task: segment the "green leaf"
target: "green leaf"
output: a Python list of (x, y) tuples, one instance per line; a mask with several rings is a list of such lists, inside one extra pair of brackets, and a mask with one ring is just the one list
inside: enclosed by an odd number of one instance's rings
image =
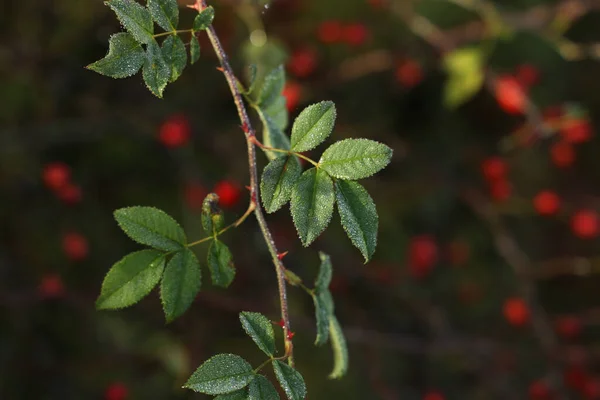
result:
[(344, 376), (347, 371), (349, 362), (348, 359), (348, 351), (345, 338), (342, 330), (336, 317), (332, 315), (330, 319), (330, 333), (331, 341), (334, 357), (334, 366), (332, 371), (329, 376), (330, 379), (338, 379)]
[(291, 141), (291, 149), (296, 152), (302, 152), (310, 150), (322, 143), (331, 133), (335, 124), (336, 114), (335, 104), (330, 101), (324, 101), (306, 107), (298, 116), (295, 120), (292, 128)]
[[(264, 145), (269, 147), (287, 150), (290, 148), (290, 143), (289, 139), (273, 119), (260, 109), (259, 114), (263, 127), (263, 133), (262, 142)], [(272, 160), (281, 156), (281, 153), (267, 150), (264, 150), (269, 160)]]
[(250, 364), (245, 360), (239, 356), (232, 354), (220, 354), (211, 358), (201, 365), (191, 376), (183, 387), (202, 393), (214, 395), (228, 393), (244, 388), (256, 377)]
[(286, 364), (278, 360), (273, 360), (273, 367), (276, 377), (289, 400), (301, 400), (305, 398), (306, 394), (306, 388), (304, 380), (302, 376), (298, 371)]
[(128, 33), (123, 32), (112, 35), (109, 40), (109, 50), (107, 54), (104, 58), (89, 65), (86, 68), (106, 76), (114, 78), (123, 78), (131, 76), (137, 73), (143, 64), (145, 57), (144, 51), (138, 42), (134, 39), (132, 35)]
[(179, 20), (179, 12), (177, 0), (148, 0), (147, 6), (154, 21), (167, 32), (176, 31)]
[(461, 105), (470, 99), (482, 88), (485, 79), (484, 76), (485, 61), (484, 56), (480, 47), (468, 47), (452, 51), (444, 57), (443, 64), (448, 76), (444, 92), (444, 103), (450, 108), (455, 108)]
[(171, 72), (169, 79), (170, 82), (173, 82), (179, 78), (183, 71), (187, 63), (187, 53), (184, 42), (177, 36), (173, 35), (163, 41), (161, 50), (163, 57)]
[(131, 33), (137, 41), (144, 44), (148, 44), (154, 41), (153, 35), (154, 33), (154, 26), (149, 10), (133, 0), (112, 0), (104, 3), (113, 10), (121, 23), (129, 33)]
[(281, 94), (285, 85), (285, 73), (283, 65), (280, 65), (267, 74), (263, 82), (256, 99), (256, 103), (260, 108), (264, 109), (271, 105)]
[(273, 100), (270, 105), (262, 110), (282, 132), (286, 130), (289, 121), (289, 117), (287, 109), (287, 99), (283, 95), (279, 95)]
[(165, 260), (165, 256), (162, 252), (155, 250), (142, 250), (128, 255), (113, 265), (107, 274), (103, 282), (100, 295), (96, 302), (97, 309), (117, 309), (127, 307), (136, 303), (148, 294), (159, 281), (163, 271)]
[(200, 265), (196, 257), (192, 251), (187, 248), (176, 253), (167, 264), (161, 283), (161, 299), (167, 323), (170, 322), (183, 314), (189, 307), (192, 303), (200, 289), (201, 283), (201, 274)]
[(163, 55), (162, 51), (157, 42), (153, 40), (147, 45), (146, 54), (146, 59), (143, 66), (143, 79), (148, 89), (155, 95), (160, 98), (162, 98), (163, 91), (172, 75), (172, 71), (170, 67), (167, 63)]
[(275, 344), (274, 331), (270, 320), (260, 313), (250, 312), (241, 312), (239, 316), (241, 324), (245, 331), (262, 351), (269, 356), (273, 356), (275, 352)]
[(223, 228), (224, 222), (223, 213), (219, 206), (219, 196), (215, 193), (209, 193), (203, 201), (201, 218), (201, 222), (204, 230), (207, 235), (214, 236)]
[(194, 32), (207, 29), (212, 23), (215, 14), (213, 6), (209, 6), (201, 11), (195, 18), (193, 24), (193, 30)]
[(287, 155), (289, 156), (282, 156), (273, 160), (264, 168), (261, 179), (260, 191), (263, 204), (267, 213), (272, 213), (278, 210), (290, 200), (293, 188), (300, 176), (302, 172), (300, 164), (295, 156)]
[(120, 227), (130, 238), (139, 243), (153, 247), (165, 251), (177, 251), (183, 249), (186, 243), (186, 237), (184, 232), (177, 222), (170, 216), (163, 211), (153, 207), (139, 206), (118, 209), (114, 212), (114, 216)]
[(317, 333), (315, 345), (319, 346), (325, 344), (329, 337), (330, 318), (333, 317), (334, 307), (334, 303), (330, 291), (326, 288), (316, 288), (312, 297), (314, 302), (315, 310)]
[(330, 146), (322, 155), (319, 164), (323, 170), (327, 171), (331, 176), (341, 179), (347, 179), (354, 180), (368, 177), (376, 173), (387, 166), (391, 160), (392, 150), (387, 146), (378, 142), (366, 139), (347, 139), (337, 142)]
[(365, 188), (357, 182), (338, 180), (335, 184), (336, 199), (342, 225), (348, 236), (352, 242), (361, 252), (367, 263), (375, 251), (377, 242), (378, 220), (378, 216), (375, 204)]
[(229, 286), (233, 280), (236, 272), (233, 262), (232, 255), (228, 247), (223, 243), (217, 239), (214, 239), (209, 248), (207, 260), (211, 275), (213, 285), (220, 286), (225, 288)]
[(335, 198), (332, 180), (327, 173), (320, 169), (312, 168), (303, 173), (297, 182), (293, 190), (291, 200), (291, 212), (296, 229), (301, 240), (304, 246), (308, 246), (322, 233), (329, 223), (332, 216)]
[(315, 287), (319, 289), (328, 288), (331, 282), (332, 276), (332, 266), (330, 258), (327, 254), (323, 252), (319, 252), (319, 255), (321, 262), (318, 274), (315, 280)]
[(272, 383), (266, 378), (262, 375), (257, 375), (255, 379), (250, 383), (248, 390), (248, 400), (278, 400), (280, 399), (279, 395), (276, 390)]
[(244, 388), (233, 392), (219, 395), (212, 400), (248, 400), (248, 390), (247, 388)]
[(199, 60), (200, 56), (200, 45), (198, 40), (194, 33), (192, 36), (190, 42), (190, 63), (193, 64), (197, 62)]
[(251, 64), (247, 67), (246, 72), (246, 76), (248, 84), (245, 93), (247, 95), (253, 92), (254, 89), (257, 82), (257, 67), (255, 64)]

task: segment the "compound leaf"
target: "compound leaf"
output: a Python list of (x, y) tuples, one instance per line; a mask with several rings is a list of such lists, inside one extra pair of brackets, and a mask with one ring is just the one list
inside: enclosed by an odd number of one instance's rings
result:
[(172, 75), (172, 71), (164, 57), (161, 48), (155, 40), (153, 40), (147, 44), (146, 57), (143, 67), (142, 73), (144, 81), (148, 89), (155, 95), (161, 99), (164, 90)]
[(179, 22), (179, 12), (177, 0), (148, 0), (147, 6), (153, 19), (160, 27), (169, 32), (176, 30)]
[(177, 251), (182, 249), (186, 243), (186, 237), (184, 231), (175, 220), (163, 211), (153, 207), (139, 206), (135, 206), (115, 210), (114, 216), (120, 227), (130, 238), (139, 243), (153, 247), (160, 250), (169, 251)]
[(213, 6), (209, 6), (201, 11), (195, 18), (193, 24), (193, 31), (198, 31), (207, 29), (212, 23), (215, 14)]
[(273, 360), (273, 367), (276, 377), (289, 400), (301, 400), (305, 398), (306, 394), (306, 388), (304, 380), (301, 374), (296, 370), (290, 366), (278, 360)]
[(194, 33), (192, 36), (190, 42), (190, 63), (193, 64), (199, 60), (200, 56), (200, 45), (198, 40)]
[(244, 388), (230, 393), (222, 394), (214, 398), (213, 400), (248, 400), (248, 388)]
[(248, 390), (248, 400), (278, 400), (280, 399), (279, 395), (276, 390), (272, 383), (266, 378), (262, 375), (257, 375), (255, 379), (250, 383)]
[(262, 109), (269, 107), (282, 93), (285, 83), (285, 73), (283, 65), (279, 65), (265, 76), (264, 80), (261, 87), (256, 100), (256, 104)]
[(315, 287), (319, 289), (328, 288), (330, 284), (332, 277), (332, 266), (330, 258), (327, 254), (323, 252), (319, 252), (319, 256), (321, 261), (318, 274), (315, 280)]
[(187, 63), (187, 53), (184, 42), (177, 36), (173, 35), (167, 38), (162, 44), (162, 54), (165, 61), (170, 70), (169, 82), (173, 82), (179, 78), (183, 71)]
[(326, 288), (315, 288), (313, 296), (312, 295), (315, 308), (316, 323), (317, 329), (317, 334), (315, 342), (315, 345), (319, 346), (325, 344), (329, 337), (330, 320), (333, 315), (334, 309), (334, 303), (330, 291)]
[[(269, 147), (287, 150), (290, 149), (290, 143), (289, 139), (275, 121), (263, 111), (259, 109), (259, 114), (263, 127), (263, 136), (262, 141), (264, 145)], [(264, 150), (269, 160), (272, 160), (281, 156), (281, 153), (268, 150)]]
[(201, 272), (200, 265), (194, 253), (187, 248), (176, 253), (167, 264), (163, 276), (161, 284), (161, 299), (166, 319), (169, 322), (182, 315), (189, 307), (192, 303), (200, 289), (201, 283)]
[(345, 338), (342, 330), (336, 317), (333, 314), (330, 319), (330, 333), (331, 341), (334, 357), (334, 366), (332, 371), (329, 376), (330, 379), (338, 379), (345, 375), (347, 371), (349, 362), (348, 359), (348, 351)]
[(209, 248), (207, 260), (209, 268), (211, 273), (212, 283), (217, 286), (220, 286), (225, 288), (229, 286), (235, 277), (235, 267), (234, 267), (232, 255), (228, 247), (222, 242), (217, 239), (214, 239)]
[(144, 7), (138, 3), (132, 0), (111, 0), (104, 3), (114, 11), (118, 19), (128, 32), (132, 34), (137, 41), (144, 44), (148, 44), (153, 41), (154, 27), (153, 21), (149, 11)]
[(254, 312), (241, 312), (239, 316), (242, 326), (245, 331), (262, 351), (269, 356), (273, 356), (275, 352), (275, 344), (274, 331), (270, 320), (262, 314)]
[(145, 53), (139, 43), (135, 40), (131, 34), (123, 32), (112, 35), (109, 40), (109, 50), (107, 54), (104, 58), (89, 65), (86, 68), (106, 76), (114, 78), (123, 78), (131, 76), (137, 73), (142, 66), (145, 58)]
[(232, 354), (220, 354), (211, 358), (201, 365), (192, 375), (183, 387), (198, 392), (213, 395), (228, 393), (244, 388), (256, 377), (250, 364), (245, 360), (239, 356)]
[(327, 171), (332, 176), (341, 179), (347, 179), (354, 180), (368, 177), (376, 173), (387, 166), (391, 160), (392, 150), (387, 146), (383, 144), (372, 140), (364, 139), (346, 139), (335, 143), (325, 150), (321, 157), (319, 164), (323, 170)]
[(291, 149), (296, 152), (302, 152), (310, 150), (322, 143), (331, 133), (335, 124), (336, 114), (336, 109), (334, 103), (330, 101), (325, 101), (308, 106), (302, 111), (295, 120), (292, 127), (291, 142)]
[(262, 201), (266, 211), (272, 213), (278, 210), (290, 200), (293, 188), (302, 173), (302, 170), (299, 162), (295, 156), (288, 155), (279, 157), (271, 161), (264, 169), (262, 175), (260, 188)]

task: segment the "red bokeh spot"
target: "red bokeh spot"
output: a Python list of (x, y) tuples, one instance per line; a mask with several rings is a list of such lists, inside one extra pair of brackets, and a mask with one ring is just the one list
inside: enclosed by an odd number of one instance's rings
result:
[(559, 209), (560, 205), (560, 198), (555, 192), (551, 191), (542, 191), (535, 196), (533, 200), (533, 204), (536, 211), (541, 215), (552, 215), (557, 213)]
[(550, 150), (550, 155), (554, 165), (561, 168), (565, 168), (571, 166), (575, 160), (575, 153), (572, 145), (564, 141), (560, 141), (554, 144), (553, 144)]
[(241, 197), (241, 191), (240, 186), (236, 183), (226, 180), (217, 183), (213, 189), (213, 192), (217, 194), (220, 198), (219, 205), (224, 208), (230, 208), (235, 206), (239, 201)]
[(546, 383), (540, 380), (538, 380), (531, 383), (528, 390), (529, 394), (529, 398), (532, 400), (549, 400), (551, 395), (550, 389)]
[(522, 114), (526, 108), (527, 99), (522, 87), (517, 79), (511, 76), (502, 76), (497, 79), (495, 86), (495, 95), (498, 103), (505, 112), (509, 114)]
[(396, 69), (395, 74), (396, 79), (403, 87), (407, 88), (411, 88), (419, 84), (423, 80), (424, 74), (421, 65), (417, 62), (413, 60), (406, 60), (399, 65)]
[(585, 370), (578, 366), (572, 366), (567, 369), (564, 373), (564, 380), (566, 385), (570, 388), (579, 391), (583, 390), (588, 380), (588, 375)]
[(489, 181), (504, 180), (508, 171), (508, 167), (506, 163), (502, 158), (494, 156), (495, 157), (490, 157), (483, 161), (481, 165), (481, 169), (484, 177)]
[(565, 122), (561, 128), (560, 132), (565, 141), (570, 143), (577, 144), (586, 142), (590, 140), (593, 133), (592, 128), (589, 121), (585, 119), (573, 119)]
[(299, 78), (303, 78), (307, 77), (312, 74), (315, 70), (317, 65), (317, 56), (316, 52), (312, 49), (308, 48), (302, 48), (304, 49), (299, 49), (293, 52), (288, 62), (287, 67), (291, 74)]
[(325, 21), (320, 24), (317, 30), (317, 37), (322, 43), (329, 44), (335, 43), (340, 41), (342, 37), (343, 28), (342, 24), (338, 21), (334, 20), (328, 20), (330, 21)]
[(574, 234), (580, 238), (584, 239), (588, 239), (596, 237), (598, 233), (599, 224), (598, 223), (598, 213), (594, 210), (581, 210), (574, 214), (571, 220), (571, 227)]
[(185, 188), (184, 196), (186, 204), (188, 207), (194, 210), (201, 210), (204, 199), (208, 193), (206, 189), (202, 185), (198, 183), (188, 183)]
[(423, 400), (445, 400), (445, 398), (443, 394), (441, 392), (432, 390), (432, 391), (427, 392), (423, 397)]
[(503, 202), (507, 200), (511, 196), (512, 192), (512, 185), (506, 180), (497, 180), (490, 183), (490, 196), (497, 202)]
[(105, 400), (124, 400), (127, 398), (129, 391), (125, 384), (118, 382), (116, 382), (111, 384), (106, 388), (105, 393)]
[(71, 232), (64, 235), (62, 239), (62, 244), (63, 250), (68, 259), (72, 261), (81, 261), (87, 258), (89, 250), (87, 239), (79, 233)]
[(596, 400), (600, 399), (600, 381), (596, 379), (588, 379), (585, 383), (583, 388), (582, 393), (586, 400)]
[(191, 134), (191, 128), (187, 117), (181, 114), (171, 115), (166, 121), (161, 124), (159, 131), (159, 140), (166, 148), (177, 148), (186, 145), (189, 141)]
[(344, 41), (351, 46), (359, 46), (365, 43), (369, 36), (369, 32), (365, 25), (360, 23), (353, 23), (348, 25), (343, 28), (342, 37)]
[(538, 83), (540, 78), (540, 73), (538, 68), (531, 64), (523, 64), (518, 67), (516, 71), (516, 77), (518, 82), (524, 87), (529, 87), (534, 85)]
[(64, 296), (65, 290), (64, 284), (60, 276), (56, 274), (48, 274), (43, 277), (38, 287), (38, 292), (41, 298), (58, 298)]
[(282, 94), (286, 99), (286, 106), (289, 112), (291, 112), (296, 109), (300, 100), (301, 92), (301, 87), (299, 84), (291, 82), (287, 82), (283, 90)]
[(423, 235), (412, 238), (409, 244), (408, 255), (409, 259), (408, 261), (410, 274), (416, 278), (422, 278), (428, 275), (438, 259), (438, 247), (436, 242), (432, 236), (428, 235)]
[(582, 328), (581, 320), (577, 317), (573, 316), (562, 316), (564, 317), (557, 318), (555, 322), (555, 327), (556, 331), (562, 338), (569, 339), (573, 339), (577, 337), (581, 334)]
[(54, 162), (48, 164), (44, 166), (42, 174), (42, 178), (44, 183), (49, 189), (57, 191), (64, 187), (69, 183), (71, 176), (71, 171), (69, 167), (65, 163), (59, 162)]
[(506, 300), (503, 306), (503, 312), (504, 316), (509, 324), (513, 325), (518, 327), (523, 326), (529, 322), (530, 314), (529, 310), (527, 306), (524, 301), (520, 298), (513, 297)]
[(82, 199), (82, 192), (80, 187), (72, 183), (68, 183), (67, 185), (59, 189), (56, 194), (59, 199), (63, 202), (68, 205), (74, 205), (80, 203)]

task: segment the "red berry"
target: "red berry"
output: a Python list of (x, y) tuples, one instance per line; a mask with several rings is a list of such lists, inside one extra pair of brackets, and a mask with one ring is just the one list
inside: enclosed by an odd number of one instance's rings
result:
[(161, 124), (159, 131), (159, 140), (165, 147), (172, 148), (182, 147), (188, 143), (191, 133), (191, 128), (188, 120), (183, 114), (178, 114), (170, 117)]
[(572, 217), (571, 222), (571, 227), (574, 234), (579, 237), (583, 239), (588, 239), (596, 237), (598, 234), (599, 224), (597, 211), (593, 210), (580, 210)]
[(303, 78), (307, 77), (313, 73), (316, 68), (317, 64), (317, 55), (315, 51), (306, 47), (305, 49), (300, 49), (293, 52), (287, 65), (289, 71), (294, 75), (299, 78)]
[(529, 398), (532, 400), (550, 400), (550, 390), (547, 384), (544, 381), (538, 380), (531, 383), (528, 390), (529, 394)]
[(572, 145), (564, 141), (560, 141), (551, 146), (550, 152), (551, 158), (553, 162), (557, 167), (564, 168), (568, 167), (572, 165), (575, 159), (575, 153)]
[(503, 308), (503, 312), (505, 317), (509, 324), (519, 327), (524, 325), (529, 322), (530, 315), (528, 307), (522, 299), (514, 297), (516, 298), (510, 298), (505, 301)]
[(572, 366), (567, 369), (564, 373), (564, 380), (566, 385), (570, 388), (579, 391), (583, 390), (588, 380), (588, 375), (585, 370), (580, 367), (576, 366)]
[(429, 235), (423, 235), (412, 238), (410, 242), (408, 252), (409, 262), (408, 262), (411, 275), (416, 278), (422, 278), (427, 276), (438, 259), (438, 247), (433, 237)]
[(590, 140), (593, 133), (592, 128), (589, 121), (585, 119), (573, 119), (565, 122), (561, 128), (560, 132), (565, 141), (571, 143), (576, 144), (583, 143)]
[(396, 80), (405, 88), (411, 88), (419, 84), (423, 79), (424, 74), (421, 65), (417, 62), (413, 60), (406, 60), (397, 67), (395, 73)]
[(359, 46), (365, 43), (369, 35), (369, 32), (365, 25), (360, 23), (353, 23), (348, 25), (343, 28), (342, 36), (344, 41), (351, 46)]
[(512, 192), (512, 187), (510, 183), (506, 180), (503, 179), (501, 180), (492, 181), (490, 185), (490, 194), (493, 199), (498, 202), (503, 202), (507, 200), (511, 196)]
[(45, 165), (42, 173), (42, 177), (45, 185), (52, 190), (59, 190), (68, 184), (70, 180), (71, 176), (71, 171), (69, 167), (65, 164), (61, 162), (53, 162)]
[(220, 198), (219, 205), (225, 208), (229, 208), (233, 207), (237, 204), (240, 199), (241, 195), (240, 186), (230, 181), (219, 181), (215, 186), (212, 191), (217, 194)]
[(540, 75), (538, 68), (530, 64), (523, 64), (518, 67), (516, 73), (516, 77), (519, 83), (524, 87), (529, 87), (538, 83)]
[(495, 87), (495, 92), (496, 98), (500, 106), (506, 113), (513, 114), (520, 114), (524, 112), (527, 102), (526, 96), (522, 88), (517, 79), (511, 76), (502, 76), (497, 79)]
[(582, 330), (582, 325), (580, 319), (574, 316), (564, 316), (557, 319), (555, 323), (556, 330), (558, 334), (562, 337), (566, 339), (571, 339), (575, 338), (579, 336)]
[(317, 35), (320, 41), (326, 44), (330, 44), (338, 42), (341, 40), (343, 27), (339, 21), (332, 20), (321, 23), (318, 28)]
[(68, 259), (72, 261), (79, 261), (83, 260), (87, 257), (89, 249), (87, 239), (82, 235), (78, 233), (74, 232), (70, 232), (63, 236), (62, 241), (63, 250)]
[(43, 298), (55, 298), (62, 297), (65, 292), (64, 284), (60, 276), (56, 274), (48, 274), (43, 277), (38, 287), (38, 291), (39, 295)]
[(291, 82), (287, 82), (283, 90), (282, 94), (286, 99), (286, 106), (289, 112), (292, 112), (297, 106), (299, 102), (301, 94), (301, 87), (299, 84)]
[(563, 107), (559, 105), (554, 105), (556, 106), (550, 106), (546, 108), (543, 112), (543, 117), (544, 121), (549, 123), (557, 120), (563, 116), (564, 112)]
[(560, 205), (560, 199), (556, 193), (551, 191), (546, 190), (538, 193), (533, 200), (533, 204), (536, 211), (541, 215), (552, 215), (557, 213), (559, 209)]
[(423, 400), (445, 400), (445, 398), (441, 392), (437, 391), (429, 391), (423, 396)]
[(489, 181), (504, 180), (508, 171), (508, 167), (506, 163), (502, 158), (494, 156), (495, 157), (490, 157), (483, 161), (481, 165), (482, 172), (485, 178)]
[(120, 382), (116, 382), (111, 384), (106, 388), (105, 395), (105, 400), (126, 400), (129, 391), (126, 385)]
[(72, 183), (68, 183), (65, 187), (60, 188), (56, 194), (59, 199), (68, 205), (74, 205), (80, 203), (82, 199), (82, 193), (80, 187)]
[(583, 388), (582, 393), (586, 400), (596, 400), (600, 399), (600, 382), (596, 379), (588, 379), (585, 383), (584, 387)]
[(188, 183), (185, 188), (184, 198), (187, 205), (190, 209), (197, 210), (201, 210), (204, 199), (208, 193), (204, 187), (198, 183)]

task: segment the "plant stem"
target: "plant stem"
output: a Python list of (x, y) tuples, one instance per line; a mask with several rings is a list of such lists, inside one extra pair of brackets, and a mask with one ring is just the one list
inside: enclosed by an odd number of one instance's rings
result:
[(187, 247), (191, 247), (208, 241), (214, 239), (224, 233), (228, 230), (234, 227), (237, 227), (246, 220), (249, 215), (254, 211), (255, 207), (255, 202), (251, 202), (246, 212), (237, 220), (231, 224), (222, 229), (216, 233), (216, 236), (209, 236), (204, 238), (188, 244)]
[(256, 138), (257, 137), (253, 137), (252, 141), (259, 147), (264, 150), (282, 153), (286, 153), (289, 155), (294, 155), (300, 158), (305, 160), (316, 167), (320, 166), (319, 165), (319, 164), (310, 158), (300, 153), (294, 152), (294, 151), (277, 148), (266, 146), (259, 142)]
[[(228, 58), (212, 25), (207, 30), (207, 34), (220, 63), (234, 100), (240, 121), (243, 126), (247, 128), (245, 132), (249, 166), (251, 203), (254, 203), (254, 212), (264, 239), (270, 253), (276, 272), (280, 300), (281, 314), (283, 322), (283, 332), (285, 347), (285, 354), (288, 358), (288, 362), (292, 366), (294, 365), (293, 356), (293, 344), (289, 333), (291, 333), (288, 309), (286, 285), (284, 272), (285, 268), (278, 256), (278, 251), (271, 233), (265, 220), (261, 205), (258, 199), (260, 191), (256, 161), (256, 150), (254, 140), (255, 132), (252, 126), (241, 94), (237, 85), (237, 80), (229, 63)], [(206, 0), (196, 0), (196, 7), (199, 12), (207, 7)]]

